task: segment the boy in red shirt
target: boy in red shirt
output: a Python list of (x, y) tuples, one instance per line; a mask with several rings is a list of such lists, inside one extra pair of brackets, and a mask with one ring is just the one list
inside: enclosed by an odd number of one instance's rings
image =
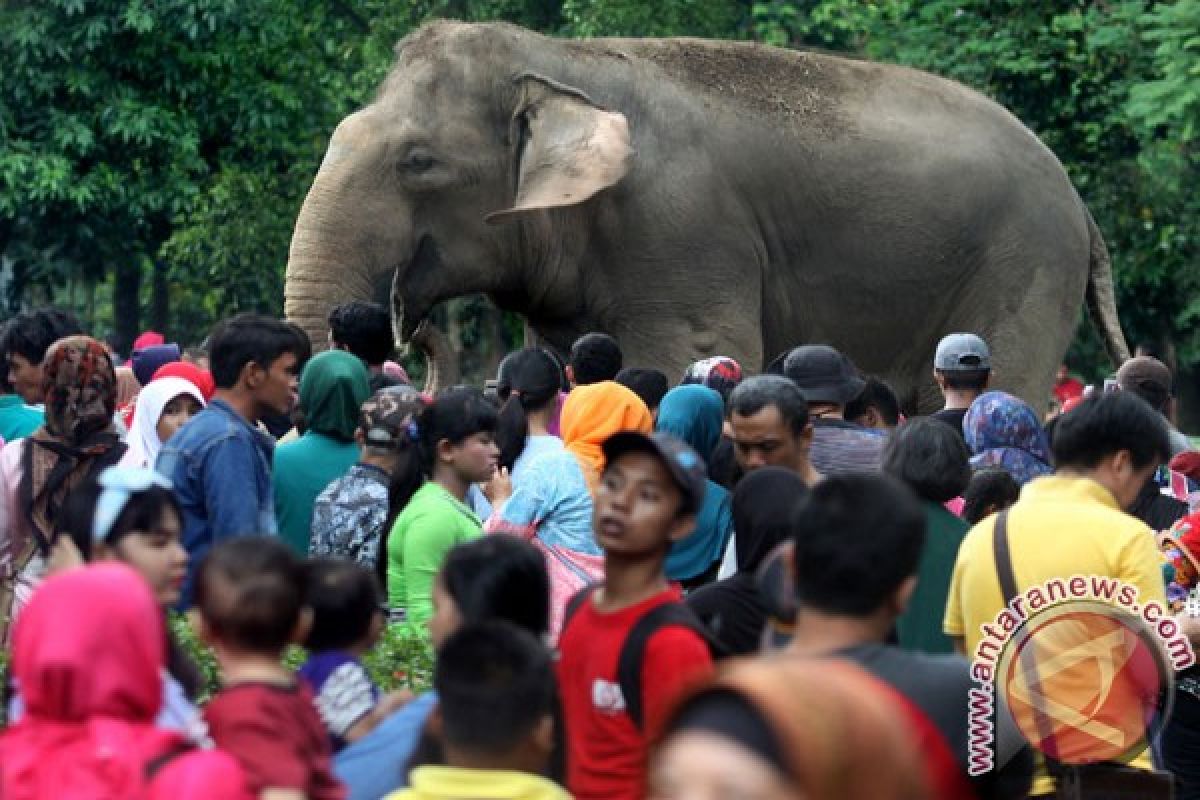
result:
[(312, 693), (280, 662), (284, 650), (290, 643), (304, 640), (311, 617), (304, 605), (305, 585), (303, 567), (287, 546), (274, 537), (241, 537), (224, 541), (211, 550), (200, 567), (196, 589), (203, 638), (213, 647), (221, 670), (223, 687), (204, 711), (214, 743), (242, 763), (249, 791), (260, 800), (344, 800), (347, 791), (332, 774), (330, 740), (313, 702)]
[(706, 640), (688, 625), (677, 621), (655, 628), (646, 640), (640, 664), (640, 695), (626, 698), (618, 668), (622, 649), (637, 623), (651, 611), (680, 601), (680, 589), (667, 581), (662, 568), (670, 545), (693, 531), (696, 512), (703, 499), (706, 477), (705, 464), (694, 451), (668, 435), (625, 432), (610, 437), (603, 446), (606, 465), (595, 495), (593, 525), (595, 538), (605, 555), (605, 580), (570, 614), (560, 638), (558, 672), (567, 743), (567, 786), (578, 800), (631, 800), (644, 796), (647, 745), (659, 730), (669, 707), (685, 688), (711, 674), (712, 660)]

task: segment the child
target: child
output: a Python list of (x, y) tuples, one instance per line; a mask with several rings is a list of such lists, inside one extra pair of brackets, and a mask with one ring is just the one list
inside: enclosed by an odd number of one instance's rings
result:
[(1182, 517), (1167, 531), (1159, 535), (1159, 542), (1165, 561), (1163, 568), (1168, 602), (1173, 613), (1185, 612), (1188, 599), (1200, 580), (1200, 513)]
[(345, 789), (331, 774), (331, 747), (308, 688), (279, 662), (287, 645), (303, 639), (308, 626), (303, 567), (284, 543), (273, 537), (238, 537), (212, 548), (198, 572), (195, 597), (200, 611), (202, 636), (214, 649), (222, 676), (223, 688), (204, 710), (214, 741), (241, 761), (250, 790), (262, 800), (345, 800)]
[(200, 389), (189, 381), (178, 377), (165, 377), (153, 380), (143, 388), (137, 398), (128, 437), (129, 449), (121, 462), (122, 466), (148, 468), (154, 468), (161, 448), (178, 429), (206, 405)]
[[(706, 477), (703, 461), (690, 448), (666, 434), (647, 435), (628, 431), (609, 437), (602, 446), (606, 465), (596, 492), (594, 519), (595, 539), (604, 552), (604, 583), (580, 604), (572, 603), (560, 640), (559, 680), (568, 746), (567, 786), (581, 800), (643, 797), (646, 746), (661, 726), (668, 706), (686, 686), (712, 672), (710, 652), (698, 621), (679, 605), (680, 590), (667, 582), (663, 569), (670, 546), (694, 529), (696, 512), (704, 496)], [(641, 638), (641, 663), (633, 665), (641, 685), (621, 680), (626, 641)], [(651, 630), (641, 624), (643, 619), (665, 621)]]
[(508, 623), (496, 621), (466, 626), (448, 638), (440, 651), (434, 679), (439, 704), (429, 719), (429, 727), (442, 744), (446, 766), (419, 766), (410, 773), (410, 789), (390, 794), (386, 800), (472, 800), (483, 797), (508, 800), (569, 800), (569, 795), (555, 784), (539, 775), (547, 769), (555, 738), (553, 715), (554, 684), (550, 655), (531, 633)]
[(375, 577), (370, 572), (353, 562), (321, 558), (307, 564), (307, 603), (312, 612), (312, 627), (304, 644), (311, 655), (298, 672), (314, 694), (317, 709), (328, 732), (335, 752), (368, 733), (409, 698), (408, 694), (394, 693), (383, 697), (359, 659), (378, 641), (385, 624)]

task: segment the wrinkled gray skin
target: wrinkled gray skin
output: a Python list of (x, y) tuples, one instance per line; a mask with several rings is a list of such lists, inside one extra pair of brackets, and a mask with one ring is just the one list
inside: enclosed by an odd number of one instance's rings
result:
[(341, 121), (296, 223), (286, 277), (286, 315), (324, 343), (327, 311), (338, 302), (369, 297), (390, 276), (397, 338), (429, 348), (418, 326), (438, 301), (484, 291), (502, 307), (521, 312), (544, 339), (563, 349), (580, 333), (599, 329), (617, 336), (631, 365), (657, 366), (675, 377), (696, 358), (725, 353), (753, 370), (796, 343), (828, 343), (848, 353), (862, 370), (888, 379), (909, 408), (940, 405), (930, 374), (934, 345), (945, 332), (980, 332), (993, 348), (995, 384), (1043, 407), (1085, 296), (1112, 358), (1127, 355), (1114, 304), (1110, 266), (1101, 235), (1052, 152), (1003, 108), (961, 85), (909, 69), (743, 43), (695, 40), (557, 40), (504, 24), (442, 22), (427, 25), (398, 44), (396, 65), (372, 104)]

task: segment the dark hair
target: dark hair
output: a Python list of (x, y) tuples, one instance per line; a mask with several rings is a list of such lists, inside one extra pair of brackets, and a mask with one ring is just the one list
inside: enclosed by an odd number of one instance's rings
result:
[(296, 355), (298, 372), (311, 353), (311, 345), (306, 334), (293, 324), (255, 313), (243, 313), (217, 323), (209, 337), (210, 369), (217, 388), (228, 389), (235, 386), (244, 367), (252, 362), (265, 369), (286, 353)]
[(1056, 465), (1060, 468), (1092, 468), (1104, 459), (1122, 450), (1129, 450), (1134, 468), (1140, 469), (1153, 463), (1167, 461), (1170, 456), (1168, 432), (1164, 418), (1141, 398), (1129, 391), (1092, 393), (1068, 413), (1061, 416), (1055, 427), (1052, 450)]
[(0, 358), (5, 359), (14, 354), (20, 355), (34, 365), (40, 364), (51, 345), (64, 337), (86, 333), (79, 321), (72, 313), (56, 308), (40, 308), (19, 313), (8, 322), (0, 343)]
[(372, 573), (353, 561), (330, 558), (311, 559), (304, 565), (306, 590), (305, 603), (312, 611), (312, 627), (304, 643), (305, 648), (313, 652), (347, 649), (363, 641), (380, 609), (380, 597), (379, 584)]
[(7, 363), (7, 353), (9, 349), (7, 341), (13, 326), (13, 320), (8, 320), (0, 324), (0, 394), (11, 394), (14, 390), (8, 379), (9, 370)]
[[(133, 531), (151, 531), (157, 528), (165, 511), (172, 510), (182, 523), (182, 515), (179, 504), (173, 491), (157, 486), (152, 486), (144, 490), (132, 493), (103, 541), (111, 547)], [(93, 546), (92, 531), (95, 508), (102, 490), (98, 483), (96, 475), (92, 475), (70, 492), (65, 502), (58, 524), (60, 530), (70, 536), (85, 561), (93, 560)]]
[(446, 744), (476, 754), (502, 756), (507, 754), (543, 720), (553, 713), (556, 693), (556, 683), (549, 652), (531, 633), (505, 622), (493, 621), (465, 626), (448, 638), (438, 654), (434, 674), (434, 687), (438, 694), (438, 705), (443, 723), (443, 737)]
[(331, 310), (327, 319), (334, 344), (343, 347), (369, 365), (382, 365), (392, 354), (394, 349), (393, 334), (389, 312), (383, 305), (355, 301), (338, 305)]
[(604, 333), (592, 332), (582, 336), (574, 342), (570, 351), (569, 362), (577, 385), (586, 385), (614, 379), (621, 369), (623, 356), (619, 345), (614, 338)]
[(289, 644), (304, 605), (306, 590), (303, 564), (282, 541), (272, 536), (241, 536), (217, 543), (202, 561), (196, 580), (195, 601), (205, 622), (221, 640), (247, 651), (265, 655), (278, 655)]
[(916, 572), (925, 537), (925, 513), (913, 492), (901, 482), (887, 475), (847, 474), (829, 476), (814, 486), (793, 517), (795, 550), (794, 555), (796, 595), (799, 606), (841, 615), (861, 617), (875, 613), (904, 580)]
[(652, 412), (657, 409), (669, 388), (667, 376), (659, 370), (648, 368), (625, 368), (620, 371), (616, 377), (616, 382), (625, 386), (638, 395)]
[(729, 404), (730, 412), (743, 416), (751, 416), (758, 413), (768, 406), (773, 406), (778, 409), (785, 423), (794, 434), (800, 434), (808, 424), (809, 417), (807, 400), (802, 390), (792, 381), (780, 375), (759, 375), (747, 379), (737, 386), (730, 395)]
[(949, 425), (939, 420), (926, 417), (912, 419), (897, 428), (889, 435), (884, 447), (882, 459), (882, 471), (901, 480), (914, 490), (919, 497), (937, 503), (943, 503), (962, 494), (971, 478), (970, 453), (962, 437)]
[(865, 414), (869, 408), (875, 408), (887, 426), (894, 427), (899, 424), (900, 408), (898, 399), (891, 387), (885, 382), (875, 377), (868, 377), (863, 390), (858, 397), (848, 403), (844, 409), (844, 419), (852, 420)]
[(947, 388), (961, 390), (968, 390), (981, 391), (985, 389), (990, 375), (990, 369), (961, 369), (957, 370), (936, 370), (944, 379)]
[(437, 444), (443, 440), (458, 444), (468, 437), (481, 432), (492, 432), (496, 430), (498, 415), (494, 406), (488, 402), (481, 390), (471, 387), (452, 387), (437, 395), (433, 402), (422, 410), (418, 422), (421, 450), (422, 465), (426, 475), (431, 475), (436, 458)]
[(496, 442), (500, 451), (499, 465), (510, 470), (524, 449), (528, 432), (527, 412), (545, 410), (556, 401), (562, 384), (561, 368), (551, 355), (539, 348), (526, 348), (510, 354), (500, 363), (497, 375), (497, 395), (502, 404), (496, 424)]
[(544, 635), (549, 627), (549, 581), (544, 558), (534, 546), (516, 537), (494, 535), (484, 537), (458, 545), (449, 551), (440, 572), (442, 584), (453, 599), (464, 623), (500, 619), (519, 626), (534, 634)]
[(990, 513), (1008, 508), (1017, 501), (1021, 486), (1007, 470), (997, 467), (989, 467), (975, 471), (965, 491), (962, 518), (973, 526)]
[(196, 345), (184, 348), (182, 352), (182, 360), (194, 363), (199, 360), (209, 358), (209, 351), (203, 346)]

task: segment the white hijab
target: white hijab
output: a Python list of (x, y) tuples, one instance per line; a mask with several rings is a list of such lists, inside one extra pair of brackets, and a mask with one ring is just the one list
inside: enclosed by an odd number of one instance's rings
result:
[(192, 397), (204, 408), (205, 402), (200, 391), (194, 384), (180, 377), (169, 376), (153, 380), (144, 387), (137, 396), (134, 414), (127, 439), (128, 451), (121, 461), (121, 465), (154, 468), (162, 444), (157, 433), (157, 426), (166, 405), (175, 398), (185, 394)]

